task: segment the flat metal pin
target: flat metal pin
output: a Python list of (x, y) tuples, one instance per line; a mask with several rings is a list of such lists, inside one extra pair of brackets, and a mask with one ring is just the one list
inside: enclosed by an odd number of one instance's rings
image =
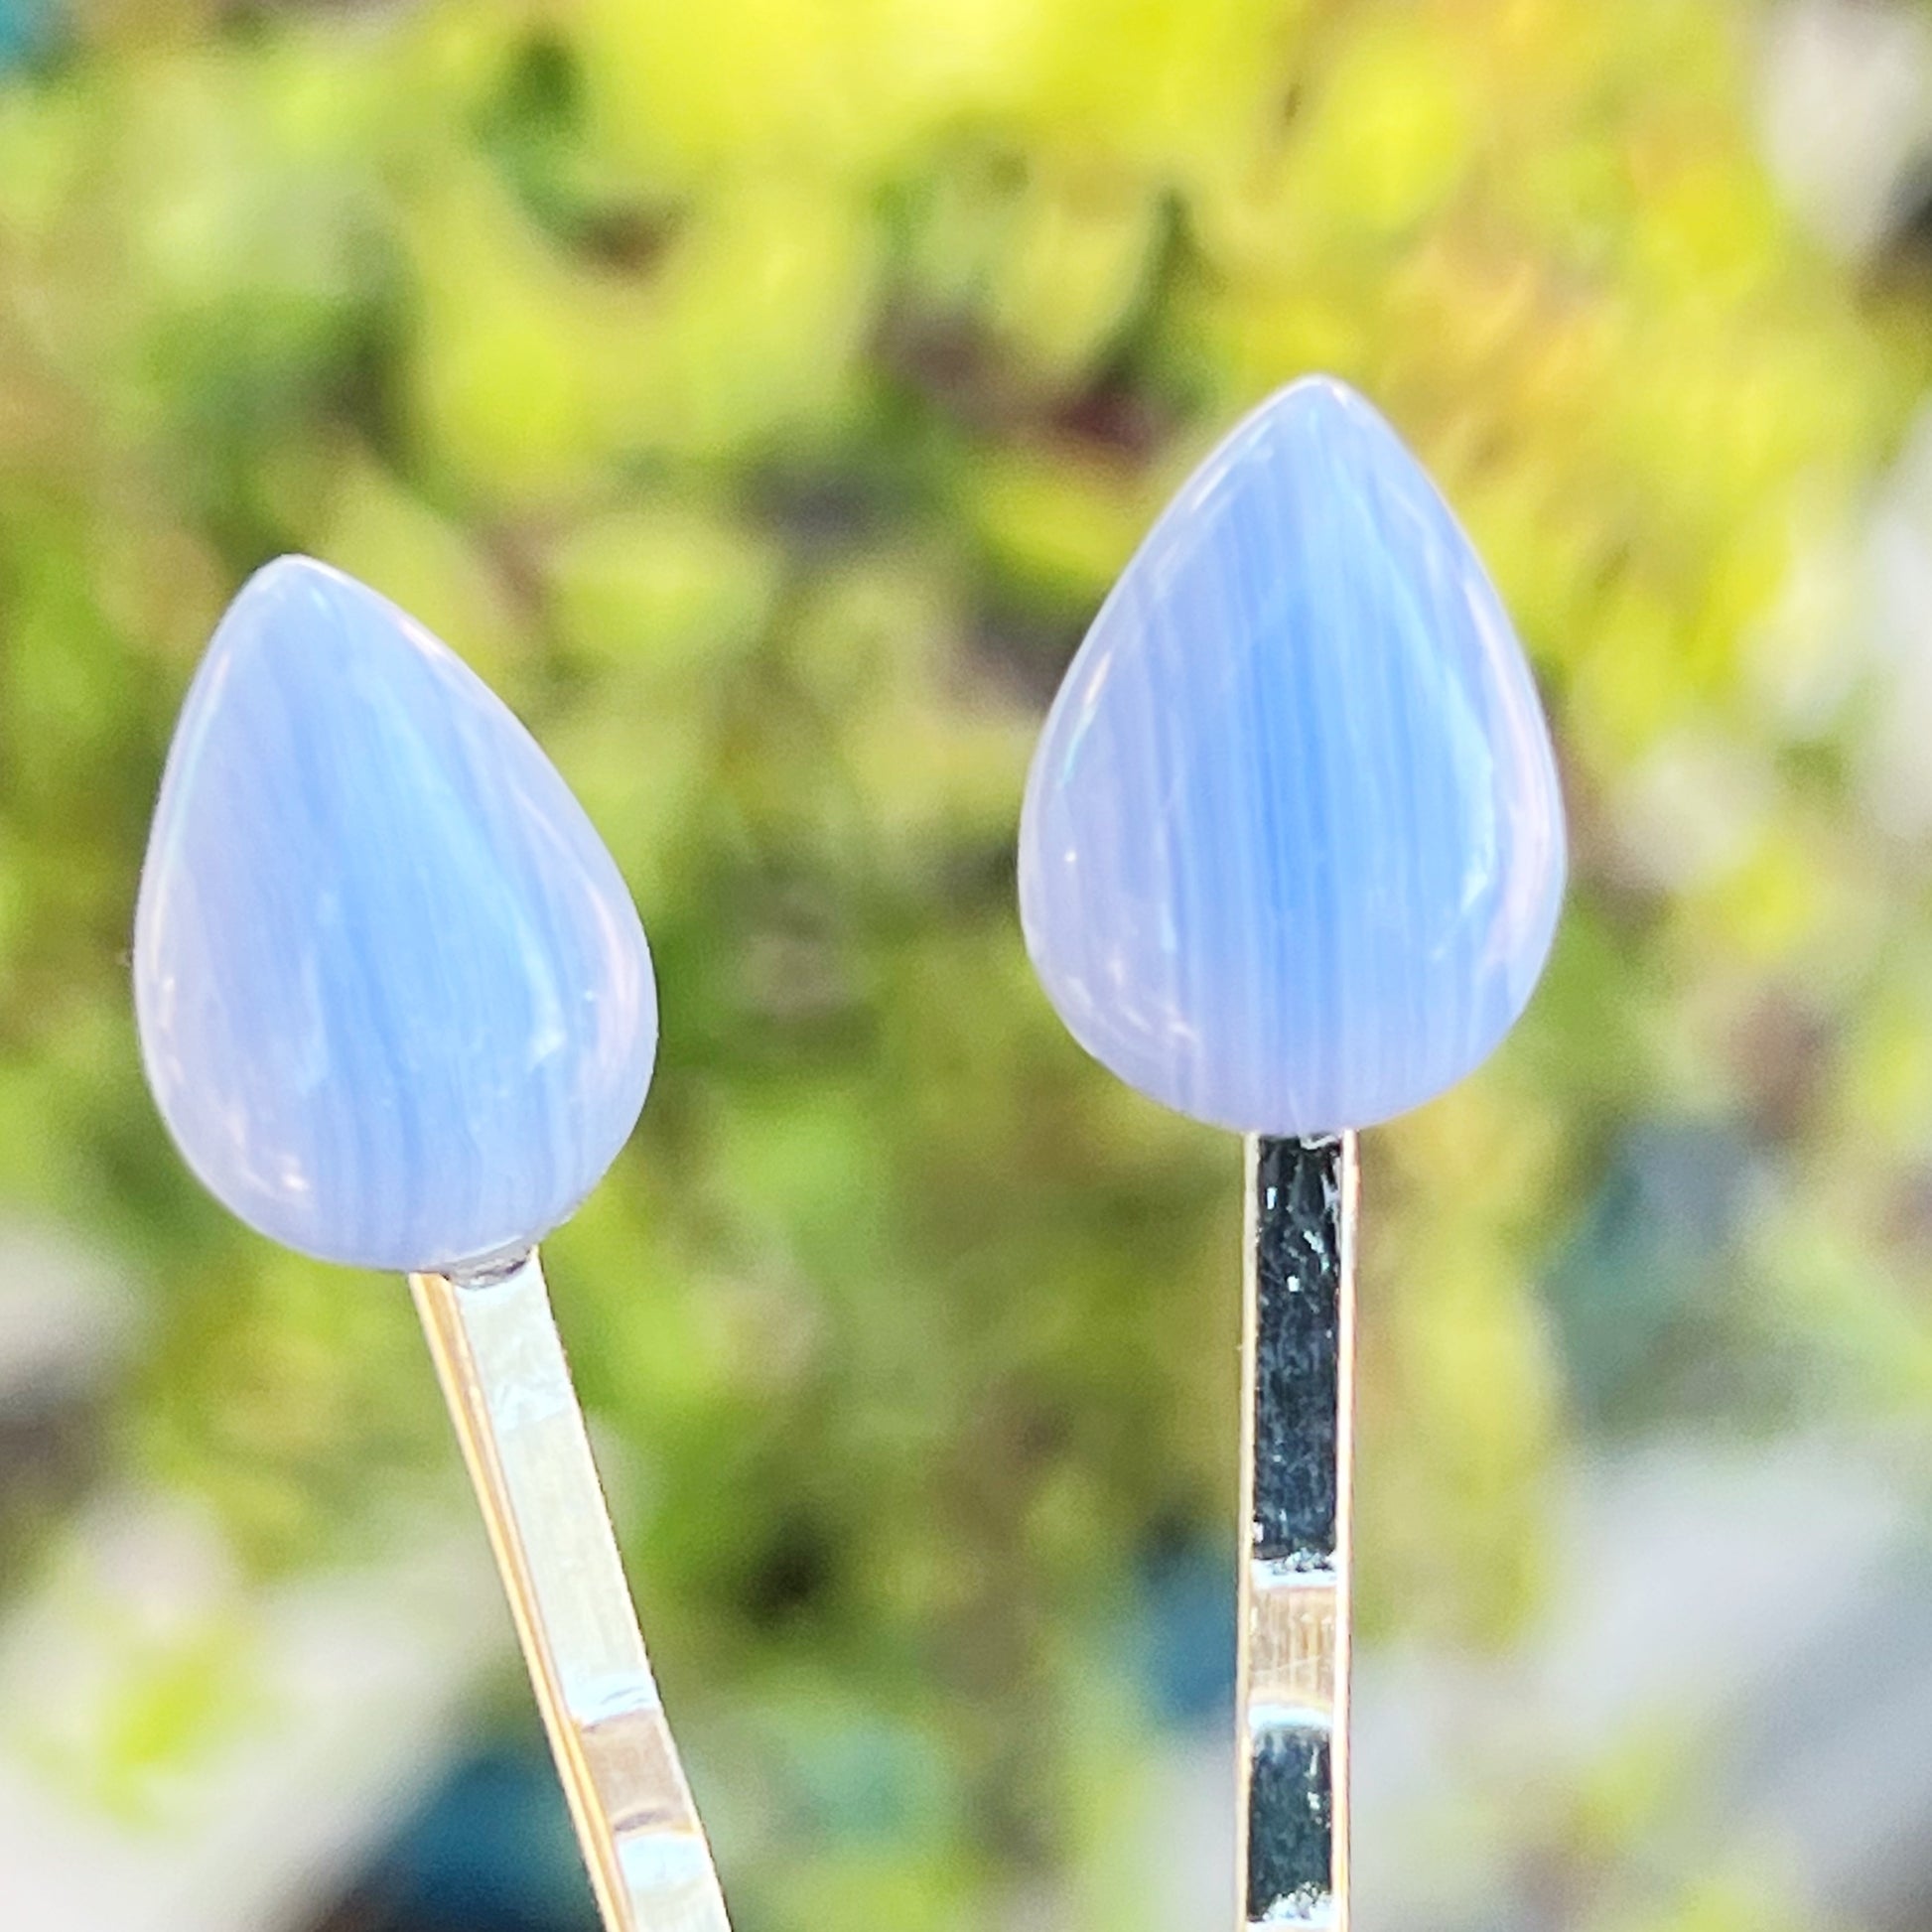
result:
[(1246, 1926), (1348, 1928), (1348, 1726), (1356, 1146), (1354, 1134), (1311, 1140), (1247, 1136), (1243, 1349), (1243, 1432), (1238, 1664), (1238, 1872)]
[(409, 1280), (494, 1553), (606, 1932), (729, 1932), (729, 1921), (713, 1860), (654, 1682), (535, 1250), (518, 1263), (472, 1279), (420, 1272)]

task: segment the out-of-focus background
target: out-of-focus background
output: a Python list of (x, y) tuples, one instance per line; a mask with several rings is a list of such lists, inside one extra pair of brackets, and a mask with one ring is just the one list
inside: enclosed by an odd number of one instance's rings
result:
[(640, 1134), (549, 1259), (646, 1623), (743, 1932), (1191, 1932), (1228, 1923), (1238, 1160), (1232, 1143), (1145, 1105), (1077, 1053), (1030, 979), (1012, 903), (1016, 803), (1039, 713), (1086, 621), (1159, 503), (1241, 409), (1311, 367), (1362, 386), (1414, 443), (1495, 567), (1553, 710), (1572, 808), (1576, 880), (1557, 958), (1525, 1024), (1489, 1069), (1368, 1148), (1357, 1851), (1362, 1932), (1900, 1932), (1932, 1925), (1932, 8), (1890, 0), (0, 0), (0, 1926), (28, 1932), (584, 1932), (590, 1909), (402, 1285), (292, 1261), (226, 1221), (173, 1156), (137, 1072), (125, 956), (144, 830), (175, 707), (221, 606), (252, 565), (289, 548), (333, 559), (419, 613), (512, 701), (577, 786), (635, 888), (663, 982), (664, 1056)]

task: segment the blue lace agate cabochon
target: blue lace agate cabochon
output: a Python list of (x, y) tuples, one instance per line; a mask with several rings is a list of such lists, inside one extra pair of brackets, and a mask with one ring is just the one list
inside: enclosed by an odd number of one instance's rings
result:
[(145, 1068), (164, 1117), (195, 1173), (239, 1217), (281, 1244), (328, 1260), (394, 1270), (452, 1268), (526, 1246), (566, 1217), (603, 1174), (637, 1120), (657, 1042), (655, 991), (644, 934), (617, 867), (564, 781), (518, 721), (450, 650), (369, 588), (309, 559), (285, 558), (255, 575), (225, 614), (187, 699), (166, 769), (141, 886), (135, 944), (135, 997)]
[(1274, 396), (1223, 441), (1154, 527), (1098, 616), (1054, 702), (1031, 772), (1020, 836), (1021, 908), (1029, 951), (1051, 1000), (1079, 1043), (1130, 1084), (1182, 1113), (1238, 1131), (1307, 1136), (1371, 1125), (1427, 1101), (1483, 1061), (1520, 1015), (1549, 953), (1564, 885), (1565, 839), (1555, 762), (1533, 680), (1497, 595), (1449, 509), (1382, 417), (1340, 382), (1311, 377)]

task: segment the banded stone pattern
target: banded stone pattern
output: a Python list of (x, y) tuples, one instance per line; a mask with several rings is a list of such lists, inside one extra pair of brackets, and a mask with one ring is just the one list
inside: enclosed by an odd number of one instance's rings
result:
[(561, 776), (516, 719), (457, 656), (374, 591), (313, 560), (286, 557), (251, 578), (223, 619), (189, 692), (167, 764), (141, 884), (134, 949), (136, 1006), (145, 1067), (162, 1112), (190, 1167), (234, 1213), (274, 1241), (325, 1259), (392, 1271), (451, 1268), (529, 1246), (570, 1212), (600, 1178), (638, 1118), (657, 1041), (655, 990), (643, 932), (620, 872)]
[(1285, 389), (1233, 431), (1160, 517), (1098, 615), (1051, 707), (1030, 775), (1020, 834), (1020, 898), (1027, 945), (1044, 987), (1076, 1040), (1129, 1084), (1182, 1113), (1232, 1130), (1288, 1137), (1366, 1127), (1428, 1100), (1484, 1060), (1522, 1011), (1550, 949), (1566, 866), (1562, 809), (1551, 744), (1531, 674), (1497, 595), (1446, 502), (1376, 410), (1339, 383), (1315, 377)]
[(607, 1932), (730, 1932), (714, 1864), (648, 1662), (536, 1254), (474, 1281), (416, 1274), (412, 1286), (485, 1519)]
[(1246, 1279), (1244, 1515), (1246, 1549), (1240, 1590), (1241, 1831), (1246, 1919), (1251, 1926), (1347, 1927), (1346, 1726), (1348, 1632), (1348, 1504), (1352, 1396), (1353, 1136), (1314, 1140), (1250, 1138)]

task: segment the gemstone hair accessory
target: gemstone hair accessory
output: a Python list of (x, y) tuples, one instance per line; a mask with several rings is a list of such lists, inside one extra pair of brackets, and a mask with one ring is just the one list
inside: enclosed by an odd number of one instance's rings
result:
[(234, 1214), (276, 1242), (327, 1261), (407, 1272), (482, 1507), (606, 1925), (614, 1932), (728, 1932), (718, 1880), (647, 1662), (535, 1250), (597, 1183), (636, 1123), (657, 1044), (654, 982), (642, 927), (614, 862), (559, 774), (514, 717), (445, 646), (367, 587), (309, 559), (285, 558), (255, 575), (225, 614), (188, 696), (170, 753), (142, 878), (134, 949), (136, 1009), (145, 1069), (164, 1118), (192, 1170)]
[(1235, 429), (1187, 483), (1132, 559), (1065, 675), (1033, 763), (1021, 822), (1019, 897), (1028, 948), (1046, 992), (1076, 1040), (1122, 1079), (1178, 1112), (1246, 1135), (1248, 1179), (1240, 1618), (1240, 1853), (1246, 1924), (1347, 1927), (1347, 1725), (1355, 1132), (1426, 1102), (1480, 1064), (1519, 1017), (1547, 959), (1561, 902), (1566, 849), (1555, 761), (1533, 681), (1498, 597), (1449, 509), (1381, 416), (1342, 383), (1313, 377), (1280, 392)]

